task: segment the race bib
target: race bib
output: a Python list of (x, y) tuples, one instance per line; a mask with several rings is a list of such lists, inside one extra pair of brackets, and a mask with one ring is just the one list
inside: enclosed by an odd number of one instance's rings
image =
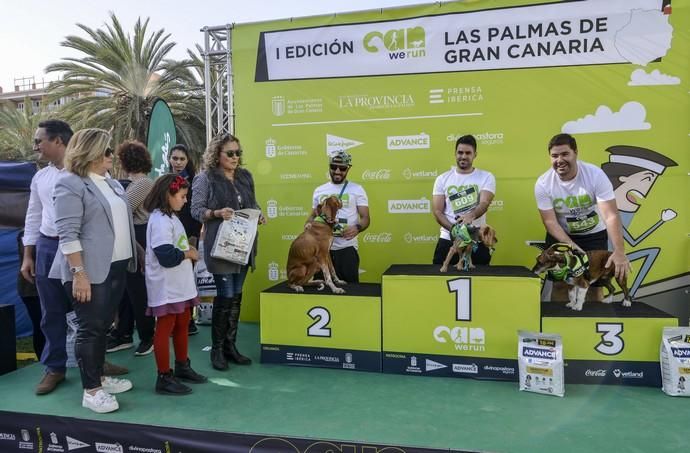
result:
[(566, 222), (568, 229), (569, 233), (577, 234), (580, 233), (584, 233), (589, 231), (596, 227), (599, 222), (598, 214), (594, 211), (588, 213), (590, 214), (574, 217), (566, 217)]
[(474, 208), (479, 202), (478, 192), (474, 186), (473, 186), (457, 192), (449, 196), (450, 205), (453, 212), (456, 215), (464, 213)]

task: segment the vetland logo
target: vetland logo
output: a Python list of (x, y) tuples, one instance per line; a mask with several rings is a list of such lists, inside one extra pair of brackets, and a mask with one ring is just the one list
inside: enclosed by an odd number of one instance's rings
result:
[(423, 149), (430, 149), (430, 136), (423, 132), (418, 135), (394, 136), (387, 136), (387, 150), (400, 150)]
[(410, 244), (415, 243), (436, 243), (438, 239), (438, 235), (414, 235), (413, 233), (407, 232), (403, 236), (406, 243)]
[(365, 108), (370, 110), (401, 108), (410, 108), (415, 107), (415, 100), (411, 94), (402, 94), (372, 95), (362, 94), (360, 95), (346, 95), (338, 97), (338, 104), (339, 108), (344, 109)]
[(379, 233), (365, 233), (362, 239), (364, 243), (391, 243), (393, 235), (389, 232), (381, 232)]
[(604, 369), (596, 369), (598, 370), (587, 369), (585, 373), (585, 376), (590, 377), (604, 377), (607, 375), (607, 371)]
[(388, 212), (392, 214), (409, 213), (421, 213), (425, 214), (431, 212), (431, 201), (423, 197), (421, 199), (403, 200), (388, 200)]
[(478, 374), (479, 370), (477, 364), (472, 363), (474, 364), (452, 364), (452, 370), (454, 373), (473, 374)]
[(644, 377), (644, 372), (642, 371), (622, 371), (619, 369), (615, 369), (612, 373), (616, 378), (629, 379), (643, 379)]
[(522, 352), (523, 357), (536, 358), (542, 358), (554, 360), (556, 359), (556, 351), (554, 350), (538, 348), (527, 347), (523, 347)]
[(301, 145), (279, 145), (277, 140), (270, 138), (265, 141), (265, 154), (267, 158), (274, 158), (278, 156), (304, 156), (308, 154), (306, 150), (305, 151)]
[(432, 333), (435, 340), (440, 343), (445, 343), (452, 342), (456, 350), (461, 351), (470, 351), (481, 352), (485, 351), (485, 332), (483, 328), (454, 327), (452, 329), (446, 326), (437, 326)]
[(424, 28), (420, 26), (403, 28), (382, 31), (376, 30), (368, 33), (364, 36), (363, 43), (365, 50), (371, 53), (385, 52), (390, 60), (402, 60), (410, 58), (420, 58), (426, 56), (425, 43), (425, 32)]
[(438, 177), (438, 170), (434, 169), (433, 171), (429, 170), (413, 170), (410, 168), (405, 168), (402, 173), (402, 175), (406, 180), (419, 179), (432, 179)]
[(337, 136), (330, 134), (326, 134), (326, 153), (330, 156), (339, 151), (344, 151), (361, 145), (365, 143), (356, 140)]
[(373, 170), (367, 169), (362, 172), (362, 180), (390, 180), (391, 176), (391, 169), (379, 169)]

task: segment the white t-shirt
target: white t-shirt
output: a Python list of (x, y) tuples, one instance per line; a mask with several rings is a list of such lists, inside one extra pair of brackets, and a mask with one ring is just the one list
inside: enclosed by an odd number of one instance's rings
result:
[(596, 233), (607, 229), (597, 205), (598, 202), (615, 199), (612, 184), (603, 171), (597, 166), (585, 162), (577, 161), (578, 168), (576, 177), (568, 181), (562, 181), (552, 168), (539, 177), (535, 185), (535, 196), (538, 208), (542, 210), (553, 209), (560, 225), (568, 235), (582, 235)]
[[(368, 206), (368, 198), (366, 193), (362, 186), (349, 180), (341, 198), (343, 206), (337, 213), (338, 222), (345, 228), (345, 227), (357, 224), (359, 220), (359, 215), (357, 209), (358, 206)], [(316, 188), (313, 193), (312, 208), (316, 208), (318, 204), (326, 198), (332, 195), (338, 196), (343, 188), (343, 184), (335, 184), (329, 182)], [(358, 241), (356, 236), (348, 241), (342, 237), (335, 237), (331, 249), (338, 250), (352, 246), (358, 249)]]
[(161, 266), (153, 249), (164, 244), (170, 244), (183, 251), (189, 250), (189, 244), (184, 227), (176, 215), (169, 216), (156, 209), (149, 217), (147, 229), (147, 244), (145, 274), (149, 306), (153, 307), (185, 301), (197, 297), (197, 291), (192, 261), (188, 259), (183, 260), (179, 265), (169, 268)]
[[(433, 195), (441, 195), (445, 196), (445, 208), (444, 213), (449, 222), (453, 224), (456, 222), (456, 216), (461, 215), (475, 208), (479, 204), (481, 191), (488, 191), (495, 195), (496, 185), (495, 177), (489, 172), (476, 168), (470, 173), (466, 174), (458, 173), (457, 166), (448, 171), (438, 176), (434, 184), (433, 191)], [(486, 213), (472, 222), (473, 226), (481, 226), (486, 224)], [(445, 228), (440, 227), (440, 237), (444, 239), (450, 240), (450, 234)]]

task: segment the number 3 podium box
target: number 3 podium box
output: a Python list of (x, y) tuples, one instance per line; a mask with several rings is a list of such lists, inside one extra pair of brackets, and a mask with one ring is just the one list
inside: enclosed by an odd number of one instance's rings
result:
[(328, 286), (320, 291), (313, 287), (305, 287), (305, 293), (297, 293), (283, 282), (261, 292), (260, 298), (261, 334), (261, 362), (312, 367), (321, 367), (381, 372), (381, 285), (369, 283), (344, 285), (345, 294), (332, 294)]
[(521, 329), (538, 332), (540, 328), (540, 279), (524, 267), (512, 266), (479, 267), (467, 272), (459, 272), (453, 268), (447, 273), (441, 273), (437, 265), (393, 265), (382, 276), (383, 349), (382, 366), (384, 372), (421, 375), (465, 377), (517, 381), (517, 331)]
[(565, 361), (565, 373), (566, 383), (631, 385), (661, 387), (661, 378), (659, 360), (659, 351), (663, 326), (678, 326), (678, 318), (640, 302), (633, 302), (631, 307), (623, 307), (620, 303), (606, 304), (599, 302), (585, 302), (582, 311), (574, 311), (566, 307), (564, 302), (543, 302), (542, 307), (542, 331), (546, 333), (557, 333), (562, 335)]

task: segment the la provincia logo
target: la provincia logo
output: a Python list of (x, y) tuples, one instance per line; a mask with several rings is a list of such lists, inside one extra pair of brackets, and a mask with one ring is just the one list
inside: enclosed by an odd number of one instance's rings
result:
[(403, 214), (416, 213), (425, 214), (431, 212), (431, 202), (423, 196), (421, 199), (401, 200), (388, 200), (388, 212), (392, 214)]
[(326, 134), (326, 151), (328, 156), (332, 156), (334, 154), (339, 151), (344, 151), (361, 145), (365, 143), (356, 140), (342, 137), (330, 134)]

